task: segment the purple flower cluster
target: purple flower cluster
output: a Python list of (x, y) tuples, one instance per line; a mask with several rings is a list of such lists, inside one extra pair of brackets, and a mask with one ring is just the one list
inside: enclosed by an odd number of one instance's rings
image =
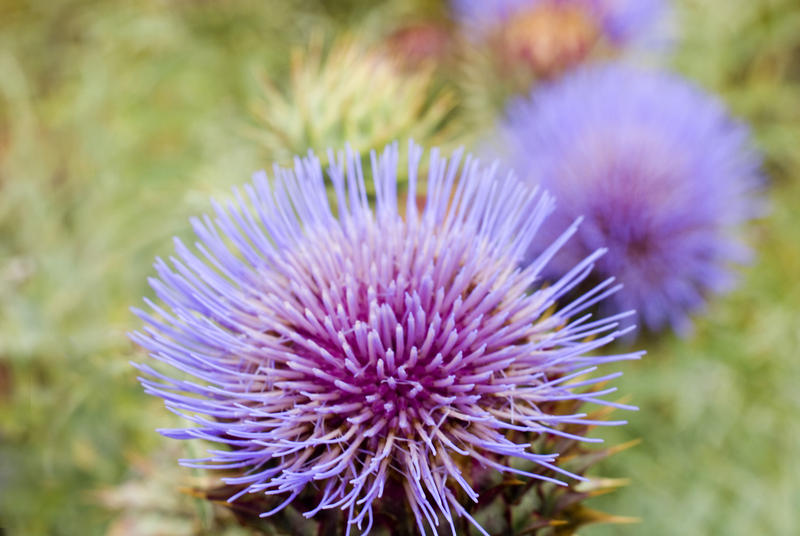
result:
[(481, 33), (491, 30), (524, 13), (543, 8), (553, 7), (578, 9), (597, 22), (604, 36), (609, 42), (619, 45), (640, 37), (665, 9), (664, 0), (451, 0), (455, 17), (460, 23)]
[[(593, 352), (625, 332), (617, 326), (624, 314), (595, 320), (584, 311), (617, 290), (610, 278), (568, 304), (562, 297), (586, 279), (603, 250), (582, 257), (549, 286), (540, 286), (541, 270), (579, 228), (573, 223), (523, 269), (519, 266), (555, 202), (511, 177), (498, 181), (472, 157), (446, 159), (431, 151), (426, 182), (417, 177), (423, 150), (411, 143), (405, 200), (398, 194), (398, 146), (371, 155), (371, 178), (365, 176), (359, 156), (351, 151), (329, 155), (330, 193), (317, 157), (295, 158), (294, 170), (276, 167), (271, 181), (262, 171), (224, 207), (215, 203), (215, 216), (191, 221), (199, 239), (193, 251), (176, 238), (176, 256), (168, 263), (158, 259), (152, 286), (161, 303), (146, 300), (151, 312), (136, 310), (146, 326), (131, 337), (157, 360), (178, 370), (170, 372), (139, 363), (144, 389), (194, 425), (161, 432), (176, 439), (204, 439), (221, 445), (204, 459), (182, 461), (186, 465), (235, 471), (225, 482), (243, 486), (242, 492), (281, 496), (280, 504), (262, 517), (278, 512), (309, 487), (318, 491), (319, 504), (303, 515), (310, 517), (325, 509), (342, 509), (349, 525), (368, 533), (385, 488), (393, 485), (402, 489), (422, 535), (444, 522), (455, 532), (453, 517), (468, 514), (461, 501), (478, 498), (465, 463), (525, 477), (559, 481), (509, 462), (515, 457), (570, 477), (580, 478), (559, 467), (555, 454), (531, 452), (530, 440), (543, 433), (572, 437), (562, 426), (590, 422), (584, 414), (550, 414), (548, 402), (571, 400), (626, 407), (601, 398), (615, 389), (598, 386), (618, 375), (591, 376), (598, 364), (637, 357), (641, 354), (597, 355)], [(370, 179), (376, 193), (373, 209), (366, 196)], [(418, 189), (425, 187), (423, 208), (417, 206)], [(525, 433), (527, 441), (511, 441)]]
[(708, 294), (728, 289), (733, 281), (728, 264), (745, 260), (748, 252), (737, 234), (738, 225), (759, 213), (760, 161), (751, 146), (747, 127), (731, 118), (722, 103), (674, 75), (641, 71), (614, 65), (583, 69), (533, 92), (530, 98), (513, 102), (501, 127), (504, 151), (510, 165), (527, 180), (552, 192), (558, 201), (558, 208), (536, 237), (533, 253), (546, 250), (550, 241), (579, 216), (586, 216), (575, 240), (570, 241), (550, 265), (550, 275), (566, 273), (574, 263), (599, 246), (607, 247), (610, 253), (598, 262), (599, 275), (616, 275), (625, 287), (607, 303), (619, 310), (636, 309), (649, 329), (657, 330), (669, 325), (681, 333), (689, 327), (688, 313), (701, 307)]

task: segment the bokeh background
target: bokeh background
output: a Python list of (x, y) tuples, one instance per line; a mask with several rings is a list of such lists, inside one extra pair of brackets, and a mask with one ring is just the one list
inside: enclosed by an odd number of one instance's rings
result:
[[(309, 148), (339, 147), (348, 139), (361, 150), (411, 136), (422, 143), (450, 146), (479, 140), (486, 121), (468, 114), (476, 76), (456, 84), (464, 57), (450, 67), (405, 68), (402, 63), (382, 64), (417, 31), (428, 54), (447, 47), (447, 5), (431, 1), (303, 0), (108, 0), (0, 0), (0, 529), (8, 535), (221, 534), (208, 508), (178, 488), (206, 477), (174, 464), (191, 447), (164, 439), (152, 430), (172, 422), (160, 401), (143, 396), (129, 361), (142, 357), (124, 335), (138, 324), (127, 309), (149, 293), (147, 282), (154, 256), (171, 254), (171, 235), (188, 236), (188, 216), (208, 210), (208, 198), (248, 179), (251, 172)], [(742, 271), (739, 290), (712, 303), (689, 338), (664, 337), (637, 342), (650, 352), (645, 360), (626, 365), (619, 386), (642, 410), (629, 416), (630, 425), (603, 433), (613, 444), (639, 438), (641, 444), (604, 462), (597, 472), (631, 480), (629, 485), (593, 501), (591, 506), (642, 519), (637, 525), (586, 527), (583, 535), (800, 535), (800, 140), (800, 4), (795, 0), (680, 0), (673, 3), (674, 48), (658, 60), (721, 96), (736, 114), (751, 124), (769, 176), (770, 213), (749, 230), (758, 256)], [(226, 534), (247, 534), (231, 527)]]

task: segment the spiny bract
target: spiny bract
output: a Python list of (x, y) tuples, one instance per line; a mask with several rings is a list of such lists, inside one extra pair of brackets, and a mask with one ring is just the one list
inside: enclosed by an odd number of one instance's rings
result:
[(618, 375), (589, 376), (598, 364), (640, 355), (589, 355), (619, 336), (618, 317), (594, 320), (581, 312), (614, 291), (611, 279), (554, 312), (555, 301), (587, 277), (602, 250), (587, 256), (550, 287), (537, 288), (542, 267), (576, 230), (574, 225), (526, 268), (518, 268), (540, 224), (553, 208), (553, 200), (508, 176), (500, 183), (493, 180), (494, 168), (485, 168), (469, 156), (460, 168), (460, 153), (448, 160), (431, 151), (426, 184), (417, 177), (423, 149), (410, 143), (407, 202), (400, 204), (396, 177), (399, 154), (396, 144), (371, 157), (375, 196), (374, 211), (367, 198), (367, 184), (356, 152), (329, 153), (330, 195), (317, 157), (295, 158), (294, 170), (275, 168), (272, 182), (262, 171), (225, 208), (215, 203), (216, 216), (193, 220), (199, 255), (176, 239), (177, 258), (155, 263), (159, 278), (150, 281), (162, 305), (146, 300), (153, 312), (136, 311), (147, 325), (131, 337), (154, 357), (194, 379), (177, 379), (140, 363), (145, 391), (163, 398), (169, 408), (197, 426), (161, 431), (170, 438), (207, 440), (223, 445), (201, 460), (184, 460), (183, 464), (239, 472), (223, 480), (243, 487), (231, 500), (249, 492), (283, 497), (264, 517), (280, 511), (306, 490), (316, 490), (317, 506), (304, 513), (307, 518), (329, 508), (346, 512), (348, 534), (354, 525), (366, 535), (381, 512), (381, 496), (403, 497), (422, 534), (446, 522), (455, 534), (454, 516), (470, 516), (462, 504), (465, 499), (478, 500), (471, 481), (473, 463), (488, 470), (559, 482), (539, 471), (520, 469), (513, 459), (578, 478), (557, 465), (556, 454), (532, 452), (531, 441), (543, 434), (584, 440), (563, 430), (574, 424), (595, 424), (584, 413), (552, 414), (545, 409), (566, 400), (627, 407), (601, 398), (615, 389), (597, 386)]
[(260, 94), (252, 105), (255, 123), (251, 133), (275, 162), (291, 162), (294, 155), (309, 150), (323, 150), (345, 139), (357, 150), (384, 146), (398, 137), (404, 136), (428, 142), (451, 140), (456, 133), (447, 131), (448, 116), (455, 106), (452, 92), (434, 88), (434, 66), (428, 63), (413, 70), (406, 69), (401, 57), (389, 48), (371, 47), (354, 38), (339, 38), (326, 48), (319, 39), (313, 39), (306, 48), (292, 50), (288, 87), (283, 87), (266, 75), (262, 78)]

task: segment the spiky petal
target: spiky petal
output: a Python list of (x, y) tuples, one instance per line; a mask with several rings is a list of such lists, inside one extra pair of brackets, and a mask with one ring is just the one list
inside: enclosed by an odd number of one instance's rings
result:
[[(179, 439), (199, 438), (222, 444), (205, 459), (183, 461), (187, 465), (239, 471), (225, 483), (242, 486), (242, 492), (282, 496), (276, 507), (260, 515), (271, 516), (308, 489), (318, 489), (318, 505), (304, 514), (310, 517), (325, 509), (343, 509), (349, 525), (368, 533), (385, 489), (401, 489), (422, 534), (444, 522), (454, 528), (453, 516), (468, 515), (460, 498), (478, 499), (464, 462), (532, 478), (555, 479), (513, 467), (507, 460), (516, 457), (574, 477), (557, 466), (556, 454), (531, 452), (530, 440), (544, 433), (570, 436), (562, 427), (587, 421), (582, 414), (549, 414), (540, 405), (563, 400), (606, 403), (601, 396), (614, 390), (591, 387), (616, 375), (589, 378), (596, 365), (640, 354), (594, 356), (589, 353), (619, 336), (618, 317), (593, 320), (580, 312), (613, 290), (610, 280), (555, 313), (547, 313), (564, 293), (586, 278), (602, 251), (588, 255), (553, 285), (535, 290), (542, 267), (577, 228), (573, 226), (528, 268), (518, 268), (541, 222), (553, 208), (553, 200), (508, 177), (501, 184), (491, 179), (495, 171), (468, 157), (460, 168), (460, 153), (448, 160), (431, 151), (424, 209), (417, 206), (422, 148), (410, 144), (406, 203), (399, 203), (396, 144), (372, 156), (372, 177), (366, 180), (355, 152), (329, 154), (330, 200), (318, 158), (295, 159), (294, 170), (276, 168), (271, 182), (262, 171), (225, 207), (215, 203), (216, 216), (193, 220), (197, 254), (176, 239), (176, 255), (169, 264), (158, 259), (152, 286), (163, 304), (148, 302), (153, 312), (136, 311), (147, 325), (131, 336), (154, 357), (191, 378), (176, 378), (140, 363), (145, 389), (196, 426), (162, 432)], [(372, 209), (366, 194), (369, 179), (374, 183), (375, 205)], [(514, 443), (508, 435), (528, 434), (528, 441)]]

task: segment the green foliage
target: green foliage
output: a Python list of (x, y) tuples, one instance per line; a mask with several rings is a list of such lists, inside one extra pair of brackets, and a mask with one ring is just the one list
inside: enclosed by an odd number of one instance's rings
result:
[(751, 122), (762, 148), (768, 156), (768, 166), (777, 180), (796, 178), (800, 164), (800, 153), (797, 149), (798, 130), (800, 123), (800, 7), (795, 0), (733, 0), (729, 2), (698, 0), (682, 0), (679, 20), (684, 30), (683, 42), (675, 57), (675, 66), (689, 77), (722, 96), (735, 112)]

